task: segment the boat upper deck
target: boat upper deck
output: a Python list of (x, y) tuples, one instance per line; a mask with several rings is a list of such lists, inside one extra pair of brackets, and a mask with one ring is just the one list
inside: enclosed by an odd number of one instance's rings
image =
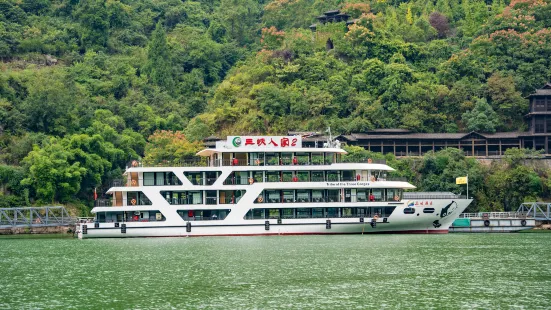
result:
[[(222, 167), (229, 166), (236, 167), (236, 171), (241, 169), (237, 167), (245, 166), (253, 170), (268, 169), (259, 167), (278, 166), (277, 169), (286, 170), (303, 170), (305, 166), (318, 166), (312, 170), (337, 169), (358, 169), (388, 171), (394, 170), (386, 165), (385, 160), (373, 160), (366, 158), (358, 159), (342, 158), (347, 152), (340, 148), (340, 142), (336, 141), (324, 143), (324, 148), (303, 148), (300, 136), (281, 137), (237, 136), (229, 136), (226, 141), (217, 141), (216, 148), (212, 149), (205, 149), (197, 153), (198, 158), (175, 160), (168, 160), (152, 165), (148, 165), (135, 160), (126, 167), (131, 172), (158, 171), (157, 167), (189, 167), (191, 172), (196, 167)], [(357, 164), (365, 164), (360, 166)]]

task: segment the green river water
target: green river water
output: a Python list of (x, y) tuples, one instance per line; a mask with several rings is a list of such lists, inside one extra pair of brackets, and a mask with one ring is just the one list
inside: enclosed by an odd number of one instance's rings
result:
[(0, 239), (0, 309), (72, 309), (282, 309), (292, 308), (313, 309), (420, 308), (445, 309), (510, 309), (551, 309), (551, 234), (518, 233), (512, 234), (385, 235), (249, 237), (160, 238), (132, 239), (6, 238)]

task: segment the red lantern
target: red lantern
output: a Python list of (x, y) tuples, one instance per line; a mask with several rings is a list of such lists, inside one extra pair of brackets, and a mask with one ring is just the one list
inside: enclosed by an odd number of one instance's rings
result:
[(297, 165), (298, 163), (298, 159), (295, 157), (294, 156), (292, 161), (294, 165)]
[(233, 164), (234, 166), (238, 165), (238, 159), (237, 158), (233, 158)]
[(189, 210), (188, 213), (188, 217), (193, 217), (194, 215), (194, 214), (193, 210)]
[(295, 174), (292, 179), (294, 181), (292, 182), (297, 182), (298, 180), (298, 178)]
[(359, 181), (360, 181), (361, 177), (358, 173), (356, 176), (356, 180)]

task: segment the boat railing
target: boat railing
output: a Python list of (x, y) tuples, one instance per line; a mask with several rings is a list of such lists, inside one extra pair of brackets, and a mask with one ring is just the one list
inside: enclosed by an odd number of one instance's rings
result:
[(94, 206), (97, 207), (109, 207), (113, 206), (113, 203), (111, 199), (98, 199), (94, 201)]
[(349, 158), (345, 157), (337, 161), (337, 163), (361, 163), (366, 164), (364, 163), (378, 164), (382, 164), (386, 165), (386, 159), (381, 159), (361, 158)]
[(164, 160), (160, 162), (154, 163), (149, 163), (136, 160), (133, 160), (126, 164), (126, 168), (147, 167), (205, 167), (210, 166), (209, 158), (205, 157), (198, 158), (183, 159), (169, 160)]
[(326, 203), (343, 202), (347, 203), (354, 202), (372, 202), (395, 201), (394, 197), (390, 197), (386, 199), (386, 200), (379, 196), (374, 198), (370, 201), (368, 197), (363, 195), (352, 195), (344, 199), (339, 195), (325, 195), (327, 196), (315, 197), (287, 197), (283, 196), (283, 198), (277, 197), (268, 197), (259, 201), (259, 199), (255, 200), (255, 203), (319, 203)]
[(225, 185), (247, 185), (251, 184), (248, 178), (236, 177), (231, 177), (223, 181), (224, 186)]
[(125, 180), (121, 179), (113, 179), (109, 184), (110, 187), (126, 187)]
[(407, 192), (404, 192), (403, 197), (404, 200), (423, 200), (430, 199), (428, 200), (448, 199), (467, 199), (466, 195), (457, 195), (453, 194), (445, 195), (438, 194), (434, 195), (427, 194), (423, 195), (410, 195), (409, 196)]

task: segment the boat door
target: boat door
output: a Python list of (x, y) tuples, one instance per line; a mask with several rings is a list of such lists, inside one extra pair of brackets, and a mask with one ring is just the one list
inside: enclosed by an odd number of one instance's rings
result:
[(363, 181), (367, 181), (368, 179), (368, 171), (366, 170), (362, 170), (361, 173), (361, 180)]

